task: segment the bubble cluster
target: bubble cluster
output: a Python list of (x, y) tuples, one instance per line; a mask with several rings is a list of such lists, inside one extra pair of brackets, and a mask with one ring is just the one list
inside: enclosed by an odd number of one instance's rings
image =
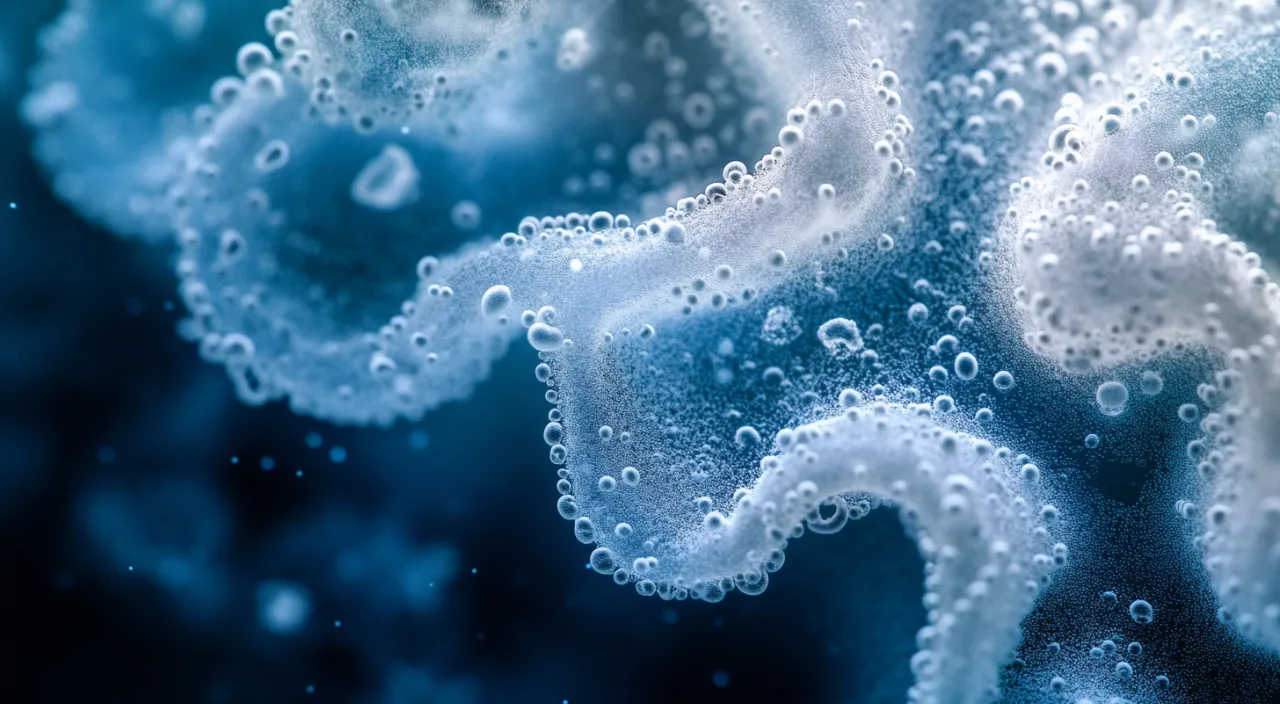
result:
[[(1018, 624), (1050, 577), (1055, 565), (1048, 555), (1051, 536), (1027, 506), (1034, 496), (1024, 492), (1018, 463), (1009, 450), (933, 425), (927, 409), (876, 404), (818, 423), (780, 431), (774, 439), (775, 455), (764, 455), (756, 482), (733, 493), (733, 502), (720, 512), (712, 500), (692, 502), (690, 510), (655, 516), (643, 513), (641, 495), (669, 491), (686, 482), (673, 468), (653, 467), (633, 489), (583, 488), (561, 499), (561, 515), (592, 527), (589, 535), (600, 544), (591, 555), (592, 567), (623, 582), (633, 581), (640, 594), (718, 601), (733, 589), (755, 595), (766, 588), (770, 573), (782, 567), (786, 544), (805, 532), (832, 533), (880, 502), (898, 506), (926, 561), (926, 597), (930, 623), (917, 636), (922, 648), (912, 661), (918, 679), (914, 696), (927, 700), (940, 697), (972, 702), (996, 682), (999, 662), (1019, 638)], [(620, 521), (631, 527), (624, 535), (597, 529)]]

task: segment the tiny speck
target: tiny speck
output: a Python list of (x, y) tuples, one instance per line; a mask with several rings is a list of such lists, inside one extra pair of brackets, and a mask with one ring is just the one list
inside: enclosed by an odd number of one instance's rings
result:
[(311, 431), (305, 437), (305, 441), (307, 446), (312, 449), (317, 449), (323, 444), (323, 437), (317, 432)]
[(309, 694), (313, 694), (315, 691), (315, 686), (313, 685), (308, 685), (306, 688), (306, 693)]
[(99, 461), (103, 464), (110, 464), (116, 459), (116, 452), (114, 448), (110, 446), (103, 446), (99, 448), (97, 455)]
[(304, 474), (302, 470), (298, 469), (300, 470), (297, 470), (295, 476), (301, 478)]
[(235, 465), (239, 464), (239, 460), (238, 456), (232, 456), (230, 459), (230, 464)]
[(347, 451), (342, 446), (334, 446), (330, 448), (329, 457), (334, 464), (340, 464), (346, 461), (347, 457)]
[(474, 568), (474, 566), (471, 570), (471, 574), (475, 575), (476, 574), (478, 573), (478, 568)]
[(339, 620), (335, 620), (334, 622), (334, 626), (335, 628), (339, 628), (342, 626), (342, 622)]
[(260, 460), (260, 468), (265, 471), (269, 471), (273, 470), (276, 464), (274, 459), (269, 456), (263, 456)]

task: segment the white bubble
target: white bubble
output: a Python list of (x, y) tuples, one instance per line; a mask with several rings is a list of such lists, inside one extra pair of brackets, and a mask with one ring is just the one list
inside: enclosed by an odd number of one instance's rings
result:
[(363, 167), (352, 182), (351, 196), (354, 201), (371, 209), (390, 212), (412, 204), (419, 199), (419, 184), (421, 176), (410, 154), (404, 149), (396, 145), (387, 145), (382, 152)]
[(536, 322), (528, 329), (527, 338), (530, 344), (537, 350), (541, 352), (548, 352), (555, 351), (561, 348), (565, 341), (563, 333), (558, 329), (543, 322)]
[(978, 370), (978, 362), (975, 356), (967, 352), (962, 352), (956, 358), (954, 364), (954, 370), (958, 378), (968, 381), (976, 377)]
[(832, 354), (838, 356), (844, 356), (852, 354), (863, 347), (863, 341), (858, 328), (855, 322), (844, 318), (834, 318), (824, 323), (819, 327), (818, 334), (819, 339), (827, 350)]
[(510, 289), (503, 285), (495, 285), (485, 292), (481, 300), (481, 310), (484, 316), (492, 319), (503, 315), (512, 302), (512, 295)]

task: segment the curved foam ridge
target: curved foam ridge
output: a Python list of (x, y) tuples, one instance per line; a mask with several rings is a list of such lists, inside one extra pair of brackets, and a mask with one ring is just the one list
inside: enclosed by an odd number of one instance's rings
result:
[[(831, 58), (850, 73), (828, 86), (830, 95), (849, 95), (851, 100), (812, 101), (794, 113), (780, 137), (788, 144), (763, 157), (754, 176), (739, 162), (721, 171), (725, 180), (667, 210), (667, 215), (630, 228), (630, 218), (603, 213), (526, 220), (498, 243), (422, 260), (406, 253), (430, 251), (429, 199), (413, 200), (411, 163), (419, 173), (442, 157), (430, 151), (431, 143), (378, 124), (355, 130), (329, 118), (302, 84), (265, 66), (250, 75), (201, 140), (176, 196), (183, 253), (179, 263), (185, 299), (195, 315), (187, 331), (211, 360), (226, 362), (242, 397), (253, 403), (287, 396), (294, 409), (340, 422), (379, 423), (418, 415), (444, 401), (465, 396), (515, 333), (515, 314), (483, 316), (478, 301), (491, 286), (507, 285), (514, 306), (540, 307), (545, 300), (564, 301), (562, 311), (586, 325), (604, 311), (666, 292), (670, 284), (709, 268), (701, 253), (716, 249), (719, 264), (738, 268), (743, 283), (779, 277), (787, 256), (800, 257), (822, 246), (821, 230), (870, 218), (912, 173), (895, 154), (875, 159), (872, 144), (889, 132), (902, 152), (911, 124), (887, 107), (862, 97), (875, 86), (872, 71), (845, 52)], [(420, 279), (416, 292), (400, 276), (417, 264)], [(347, 183), (363, 208), (354, 208), (343, 190)], [(384, 185), (362, 195), (361, 181)]]
[[(326, 78), (310, 68), (297, 70), (298, 50), (275, 26), (280, 58), (261, 44), (244, 46), (239, 61), (252, 69), (245, 78), (218, 81), (219, 108), (191, 155), (172, 197), (182, 250), (178, 265), (184, 298), (193, 315), (185, 330), (209, 360), (226, 364), (242, 399), (254, 404), (287, 397), (295, 410), (342, 423), (388, 423), (398, 418), (416, 418), (442, 402), (466, 397), (516, 333), (480, 316), (473, 303), (443, 325), (438, 319), (469, 276), (490, 276), (494, 259), (467, 264), (485, 246), (459, 244), (483, 223), (518, 221), (511, 189), (546, 202), (640, 207), (685, 182), (705, 180), (720, 147), (761, 141), (726, 115), (689, 114), (682, 126), (660, 117), (646, 126), (633, 103), (663, 95), (677, 102), (729, 102), (760, 111), (755, 91), (737, 95), (733, 83), (716, 78), (723, 64), (705, 55), (698, 72), (664, 76), (663, 64), (688, 53), (707, 53), (705, 36), (662, 37), (661, 47), (614, 52), (597, 68), (628, 78), (626, 95), (607, 100), (582, 77), (545, 79), (566, 101), (534, 100), (528, 85), (500, 91), (522, 107), (519, 125), (501, 121), (507, 103), (488, 101), (467, 113), (472, 132), (451, 132), (431, 113), (400, 123), (377, 119), (363, 124), (313, 85)], [(548, 146), (561, 143), (543, 132), (570, 124), (586, 143), (595, 138), (598, 168), (583, 179), (574, 173), (576, 154)], [(642, 167), (616, 155), (633, 141), (658, 155)], [(534, 262), (519, 267), (527, 278), (552, 278)], [(712, 93), (690, 92), (683, 82), (694, 78), (714, 87)], [(592, 110), (572, 107), (580, 92)], [(537, 76), (560, 72), (549, 61)], [(641, 17), (611, 16), (612, 21), (646, 21)], [(516, 73), (493, 79), (508, 84)], [(505, 259), (496, 271), (513, 268)]]
[[(1249, 200), (1257, 189), (1249, 180), (1262, 168), (1246, 161), (1274, 149), (1277, 142), (1275, 81), (1280, 72), (1274, 49), (1277, 33), (1274, 4), (1238, 4), (1235, 13), (1217, 13), (1213, 5), (1174, 18), (1146, 42), (1163, 47), (1151, 67), (1130, 62), (1125, 85), (1109, 87), (1079, 122), (1055, 126), (1043, 175), (1020, 182), (1026, 192), (1011, 213), (1008, 236), (1017, 253), (1018, 298), (1029, 344), (1073, 373), (1144, 361), (1163, 352), (1193, 347), (1211, 350), (1225, 362), (1214, 383), (1202, 385), (1199, 398), (1211, 408), (1199, 425), (1206, 436), (1189, 444), (1187, 454), (1202, 476), (1213, 480), (1203, 544), (1206, 562), (1223, 605), (1221, 616), (1267, 646), (1280, 649), (1280, 586), (1273, 556), (1280, 539), (1280, 447), (1273, 438), (1280, 411), (1274, 399), (1280, 383), (1276, 347), (1280, 325), (1280, 290), (1248, 243), (1265, 234), (1256, 219), (1235, 214), (1237, 191)], [(1214, 215), (1243, 226), (1237, 238), (1220, 231)], [(1101, 102), (1122, 90), (1128, 90), (1127, 99)]]
[(302, 116), (307, 94), (292, 82), (276, 82), (265, 91), (251, 87), (220, 115), (202, 140), (175, 193), (180, 248), (178, 263), (182, 296), (193, 316), (185, 330), (208, 360), (225, 363), (242, 399), (255, 404), (287, 396), (296, 411), (347, 423), (387, 423), (399, 417), (414, 418), (443, 401), (464, 397), (506, 347), (507, 337), (481, 325), (459, 332), (456, 353), (435, 358), (430, 366), (421, 353), (391, 369), (384, 365), (414, 310), (414, 266), (436, 238), (447, 241), (454, 228), (429, 224), (448, 222), (448, 213), (424, 188), (445, 188), (424, 183), (423, 171), (444, 158), (435, 145), (403, 138), (397, 129), (365, 135)]
[(31, 73), (32, 90), (22, 105), (23, 117), (36, 131), (35, 156), (51, 174), (54, 191), (88, 219), (121, 234), (160, 242), (172, 236), (165, 196), (196, 131), (192, 110), (209, 99), (208, 86), (233, 65), (230, 54), (243, 39), (235, 34), (243, 27), (256, 27), (271, 4), (265, 0), (238, 0), (216, 3), (216, 9), (201, 0), (72, 0), (56, 21), (41, 33), (42, 60)]
[[(866, 408), (852, 408), (845, 415), (778, 433), (779, 455), (762, 459), (760, 476), (750, 488), (736, 494), (736, 506), (726, 515), (708, 511), (699, 528), (661, 534), (626, 493), (654, 491), (648, 485), (666, 482), (647, 466), (636, 486), (618, 485), (608, 498), (592, 488), (575, 517), (578, 534), (593, 531), (601, 545), (592, 555), (592, 566), (624, 583), (635, 574), (639, 593), (681, 598), (686, 595), (715, 602), (733, 588), (756, 595), (768, 585), (768, 573), (780, 569), (788, 540), (808, 530), (825, 533), (839, 530), (850, 516), (860, 517), (879, 500), (899, 507), (925, 559), (927, 623), (917, 637), (922, 649), (911, 659), (917, 682), (909, 699), (922, 702), (982, 702), (996, 690), (1000, 665), (1020, 640), (1019, 624), (1053, 569), (1051, 538), (1024, 496), (1019, 466), (1007, 449), (996, 450), (984, 440), (934, 425), (929, 407), (910, 408), (879, 403)], [(625, 538), (609, 527), (623, 521), (632, 527)]]

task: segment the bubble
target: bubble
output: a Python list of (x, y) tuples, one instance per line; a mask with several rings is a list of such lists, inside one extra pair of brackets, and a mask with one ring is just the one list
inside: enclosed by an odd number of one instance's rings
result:
[(261, 621), (267, 630), (276, 634), (287, 634), (299, 632), (309, 619), (311, 608), (311, 596), (305, 588), (295, 583), (275, 581), (269, 581), (260, 584), (257, 594)]
[(505, 314), (512, 301), (511, 290), (505, 285), (495, 285), (485, 292), (481, 300), (481, 310), (484, 316), (491, 319), (497, 318)]
[(565, 341), (563, 333), (558, 329), (542, 322), (536, 322), (528, 329), (527, 338), (531, 346), (540, 352), (552, 352), (561, 348)]
[(1084, 443), (1086, 448), (1093, 449), (1098, 447), (1100, 443), (1100, 439), (1098, 435), (1091, 433), (1085, 436)]
[(1113, 416), (1123, 413), (1129, 397), (1128, 389), (1123, 383), (1116, 381), (1109, 381), (1099, 385), (1095, 393), (1095, 400), (1104, 414)]
[(956, 358), (953, 365), (956, 376), (961, 379), (967, 381), (974, 379), (978, 372), (978, 361), (971, 353), (965, 352), (961, 352)]
[(741, 426), (735, 433), (735, 441), (739, 446), (752, 447), (759, 445), (761, 441), (760, 433), (754, 428), (750, 426)]
[(254, 158), (255, 167), (261, 172), (268, 173), (281, 169), (289, 163), (289, 149), (288, 144), (281, 140), (273, 140), (265, 145)]
[(1016, 114), (1022, 111), (1024, 105), (1024, 101), (1021, 95), (1018, 91), (1011, 89), (1005, 89), (996, 95), (994, 102), (995, 107), (1002, 112), (1010, 114)]
[(468, 200), (457, 202), (450, 211), (450, 218), (455, 227), (461, 230), (468, 231), (473, 230), (479, 227), (482, 215), (480, 207), (475, 203)]
[(1139, 599), (1132, 602), (1129, 607), (1129, 614), (1135, 623), (1144, 624), (1150, 624), (1154, 619), (1154, 609), (1147, 601)]
[(996, 389), (1000, 391), (1007, 391), (1013, 388), (1015, 381), (1013, 375), (1007, 371), (998, 371), (993, 378), (993, 383)]
[(785, 148), (792, 148), (800, 144), (804, 138), (803, 130), (799, 126), (789, 125), (781, 129), (778, 135), (778, 143)]
[(1039, 483), (1041, 476), (1041, 472), (1038, 466), (1029, 463), (1023, 465), (1020, 472), (1022, 480), (1029, 484), (1035, 484)]
[(368, 208), (388, 212), (397, 210), (412, 204), (418, 200), (421, 175), (408, 151), (394, 144), (388, 145), (362, 168), (353, 181), (351, 187), (351, 199)]
[(1200, 415), (1198, 407), (1195, 404), (1187, 403), (1179, 406), (1177, 413), (1180, 420), (1186, 423), (1192, 423), (1197, 421)]
[(598, 232), (611, 229), (614, 225), (614, 217), (611, 213), (605, 212), (596, 212), (588, 219), (588, 227), (593, 232)]
[(1140, 389), (1143, 394), (1152, 396), (1160, 394), (1163, 390), (1164, 384), (1162, 377), (1158, 372), (1148, 370), (1143, 372), (1140, 382)]
[(594, 549), (590, 556), (589, 562), (592, 568), (597, 572), (601, 574), (612, 574), (615, 568), (615, 562), (613, 554), (608, 548), (601, 547)]
[(857, 325), (854, 321), (843, 318), (834, 318), (822, 324), (818, 330), (818, 338), (826, 349), (833, 355), (839, 357), (848, 356), (863, 348), (863, 341)]
[(935, 412), (945, 414), (953, 412), (955, 409), (955, 403), (951, 396), (945, 395), (938, 395), (933, 402), (933, 408)]
[(922, 303), (917, 302), (911, 305), (908, 310), (908, 320), (914, 324), (921, 325), (927, 322), (930, 313), (928, 307)]

